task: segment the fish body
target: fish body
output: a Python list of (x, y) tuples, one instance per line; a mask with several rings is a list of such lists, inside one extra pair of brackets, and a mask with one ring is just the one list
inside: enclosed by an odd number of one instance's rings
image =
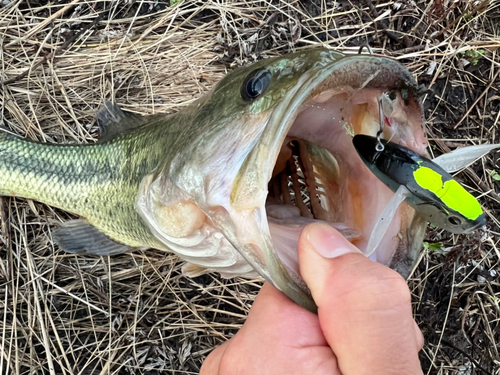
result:
[(135, 209), (135, 201), (140, 184), (145, 175), (153, 171), (165, 155), (162, 147), (168, 147), (168, 140), (173, 138), (162, 134), (169, 131), (163, 115), (161, 121), (152, 121), (150, 126), (99, 144), (64, 145), (46, 144), (28, 141), (4, 132), (0, 132), (0, 174), (2, 178), (0, 185), (0, 195), (17, 196), (36, 200), (86, 218), (88, 222), (116, 241), (132, 247), (161, 247)]
[[(324, 49), (313, 49), (264, 60), (228, 74), (211, 92), (173, 116), (158, 114), (144, 117), (122, 111), (118, 106), (107, 103), (97, 115), (103, 134), (98, 143), (81, 145), (59, 145), (31, 142), (4, 132), (0, 132), (0, 194), (33, 199), (78, 215), (85, 219), (63, 224), (52, 233), (60, 247), (69, 252), (110, 255), (136, 248), (155, 248), (175, 252), (189, 263), (183, 269), (190, 276), (206, 271), (216, 271), (227, 277), (238, 275), (260, 275), (310, 311), (316, 308), (298, 271), (297, 241), (301, 231), (309, 222), (324, 221), (338, 229), (352, 242), (363, 249), (377, 216), (391, 196), (392, 192), (375, 178), (357, 155), (352, 144), (353, 134), (375, 134), (378, 129), (378, 99), (384, 93), (391, 91), (393, 99), (383, 108), (387, 121), (384, 136), (423, 155), (426, 147), (418, 86), (407, 69), (392, 59), (370, 55), (347, 55)], [(407, 274), (416, 260), (426, 223), (408, 206), (400, 209), (373, 259), (393, 267)]]

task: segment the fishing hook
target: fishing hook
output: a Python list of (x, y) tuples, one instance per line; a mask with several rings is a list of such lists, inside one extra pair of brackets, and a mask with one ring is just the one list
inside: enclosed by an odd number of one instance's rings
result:
[[(382, 98), (379, 98), (378, 102), (379, 108), (379, 116), (380, 128), (376, 135), (377, 139), (377, 144), (375, 148), (377, 152), (382, 152), (385, 148), (381, 141), (381, 136), (383, 132), (385, 120), (383, 113), (382, 102)], [(374, 53), (372, 49), (368, 43), (364, 43), (359, 47), (358, 54), (361, 54), (365, 47), (368, 51), (370, 55), (373, 55)]]
[(383, 111), (382, 101), (382, 97), (380, 97), (378, 101), (379, 111), (379, 121), (380, 127), (376, 135), (377, 141), (377, 145), (375, 146), (376, 152), (380, 152), (384, 151), (385, 147), (381, 141), (381, 137), (383, 132), (385, 123), (385, 119)]

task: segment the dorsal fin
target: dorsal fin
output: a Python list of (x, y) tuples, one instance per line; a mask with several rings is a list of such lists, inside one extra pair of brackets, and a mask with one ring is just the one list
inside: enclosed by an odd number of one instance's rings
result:
[(106, 100), (98, 111), (97, 114), (97, 119), (100, 132), (99, 142), (110, 141), (120, 135), (141, 127), (152, 120), (147, 116), (143, 116), (122, 110), (118, 105)]

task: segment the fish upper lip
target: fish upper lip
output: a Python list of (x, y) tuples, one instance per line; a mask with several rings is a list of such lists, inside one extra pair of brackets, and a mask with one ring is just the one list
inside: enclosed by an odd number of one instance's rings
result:
[[(291, 98), (286, 97), (273, 111), (262, 137), (268, 132), (274, 133), (275, 139), (272, 149), (279, 150), (292, 126), (300, 109), (317, 91), (321, 92), (331, 87), (349, 86), (355, 89), (363, 89), (368, 87), (372, 89), (379, 89), (383, 91), (389, 91), (407, 89), (418, 98), (419, 92), (419, 87), (409, 70), (396, 61), (387, 57), (383, 57), (368, 55), (346, 55), (343, 59), (331, 61), (323, 66), (311, 69), (319, 71), (320, 75), (308, 70), (309, 76), (293, 94)], [(372, 71), (363, 72), (363, 67), (369, 67)], [(355, 70), (354, 76), (349, 70)], [(353, 84), (353, 80), (357, 80), (358, 84)]]

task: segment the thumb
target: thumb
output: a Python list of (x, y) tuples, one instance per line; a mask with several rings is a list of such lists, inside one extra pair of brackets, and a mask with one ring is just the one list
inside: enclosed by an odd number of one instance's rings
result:
[(412, 317), (410, 293), (405, 281), (399, 274), (383, 265), (369, 260), (353, 245), (331, 226), (324, 224), (311, 224), (303, 230), (298, 244), (300, 270), (302, 277), (307, 284), (318, 307), (318, 314), (322, 330), (330, 346), (338, 359), (338, 367), (343, 375), (385, 374), (412, 375), (422, 373), (417, 353), (423, 345), (423, 338)]

